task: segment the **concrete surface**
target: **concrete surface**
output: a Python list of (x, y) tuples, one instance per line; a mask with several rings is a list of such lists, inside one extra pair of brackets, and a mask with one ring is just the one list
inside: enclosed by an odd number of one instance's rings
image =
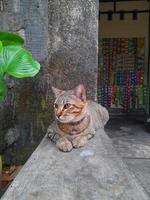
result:
[(138, 183), (133, 174), (129, 172), (126, 166), (115, 152), (110, 140), (102, 129), (97, 131), (96, 136), (88, 142), (88, 144), (84, 147), (79, 149), (75, 149), (69, 153), (62, 153), (54, 146), (46, 136), (20, 172), (14, 181), (10, 186), (2, 198), (2, 200), (50, 200), (96, 200), (148, 200), (149, 198), (139, 183)]
[[(48, 0), (48, 4), (49, 8), (48, 10), (49, 22), (49, 67), (47, 68), (49, 76), (48, 79), (48, 85), (51, 93), (51, 86), (53, 85), (56, 87), (64, 89), (69, 89), (73, 88), (79, 84), (83, 83), (87, 89), (87, 94), (88, 98), (93, 99), (97, 99), (97, 81), (98, 59), (98, 24), (99, 2), (98, 0), (87, 0), (89, 1), (81, 0), (62, 0), (56, 1), (52, 0)], [(47, 95), (51, 96), (50, 93)]]
[[(48, 1), (46, 0), (6, 0), (4, 1), (0, 1), (1, 4), (4, 4), (4, 10), (0, 14), (0, 31), (4, 31), (15, 32), (22, 35), (25, 39), (25, 47), (32, 52), (33, 56), (41, 63), (41, 68), (40, 72), (36, 77), (32, 78), (20, 79), (16, 79), (12, 77), (7, 77), (8, 89), (6, 100), (4, 102), (0, 102), (0, 154), (2, 154), (4, 163), (8, 165), (15, 164), (24, 164), (33, 151), (41, 141), (45, 133), (46, 129), (52, 118), (51, 110), (47, 109), (49, 105), (49, 100), (46, 100), (46, 72), (44, 71), (47, 65), (46, 62), (47, 60), (48, 50)], [(10, 145), (10, 131), (11, 133), (11, 139), (13, 139)], [(9, 136), (7, 139), (6, 135)]]
[(107, 123), (106, 131), (110, 138), (111, 138), (113, 145), (117, 152), (120, 157), (122, 157), (123, 161), (127, 164), (129, 171), (131, 171), (135, 176), (139, 182), (143, 187), (148, 194), (150, 195), (150, 124), (144, 123), (139, 121), (126, 119), (125, 118), (123, 119), (116, 119), (110, 120), (108, 124)]

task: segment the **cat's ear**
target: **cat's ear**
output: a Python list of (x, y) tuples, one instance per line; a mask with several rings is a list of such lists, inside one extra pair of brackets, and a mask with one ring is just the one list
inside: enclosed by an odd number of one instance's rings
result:
[(55, 96), (56, 97), (57, 97), (63, 93), (64, 91), (56, 88), (52, 86), (52, 90)]
[(86, 100), (86, 93), (84, 85), (81, 84), (77, 86), (74, 91), (75, 96), (76, 96), (81, 99), (81, 100), (85, 102)]

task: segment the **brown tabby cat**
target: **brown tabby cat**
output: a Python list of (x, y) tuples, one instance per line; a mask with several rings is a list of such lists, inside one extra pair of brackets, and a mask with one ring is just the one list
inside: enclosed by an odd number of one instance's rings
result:
[(86, 100), (86, 96), (85, 89), (83, 85), (79, 85), (73, 90), (63, 91), (53, 87), (52, 88), (56, 98), (54, 105), (54, 107), (55, 115), (56, 119), (52, 125), (48, 128), (47, 133), (51, 140), (56, 143), (56, 146), (62, 151), (66, 152), (70, 151), (74, 148), (78, 148), (81, 147), (85, 145), (89, 139), (93, 137), (95, 133), (95, 130), (99, 128), (104, 128), (104, 126), (107, 122), (109, 118), (109, 115), (107, 110), (102, 106), (94, 102)]

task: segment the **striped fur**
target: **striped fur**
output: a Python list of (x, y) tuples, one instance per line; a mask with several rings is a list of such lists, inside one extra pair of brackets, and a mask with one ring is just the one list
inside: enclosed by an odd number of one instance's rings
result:
[(64, 152), (71, 151), (73, 147), (74, 148), (78, 148), (83, 146), (87, 143), (88, 139), (92, 138), (95, 134), (95, 130), (99, 128), (104, 128), (105, 125), (109, 119), (109, 115), (107, 110), (104, 107), (97, 103), (92, 101), (87, 101), (86, 98), (85, 89), (83, 85), (79, 85), (73, 90), (64, 91), (54, 88), (55, 87), (52, 88), (55, 95), (56, 99), (54, 103), (54, 110), (56, 118), (52, 125), (48, 128), (47, 133), (49, 137), (52, 141), (56, 143), (56, 146), (62, 151), (66, 151)]

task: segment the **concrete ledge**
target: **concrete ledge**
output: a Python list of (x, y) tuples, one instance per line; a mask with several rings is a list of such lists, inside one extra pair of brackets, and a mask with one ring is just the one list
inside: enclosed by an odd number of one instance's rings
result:
[(115, 152), (109, 139), (103, 130), (98, 130), (96, 136), (91, 140), (88, 143), (84, 148), (76, 149), (69, 153), (62, 153), (54, 146), (46, 136), (41, 143), (24, 166), (16, 178), (10, 186), (2, 198), (2, 200), (146, 200), (150, 199), (133, 175), (129, 172), (126, 166)]

